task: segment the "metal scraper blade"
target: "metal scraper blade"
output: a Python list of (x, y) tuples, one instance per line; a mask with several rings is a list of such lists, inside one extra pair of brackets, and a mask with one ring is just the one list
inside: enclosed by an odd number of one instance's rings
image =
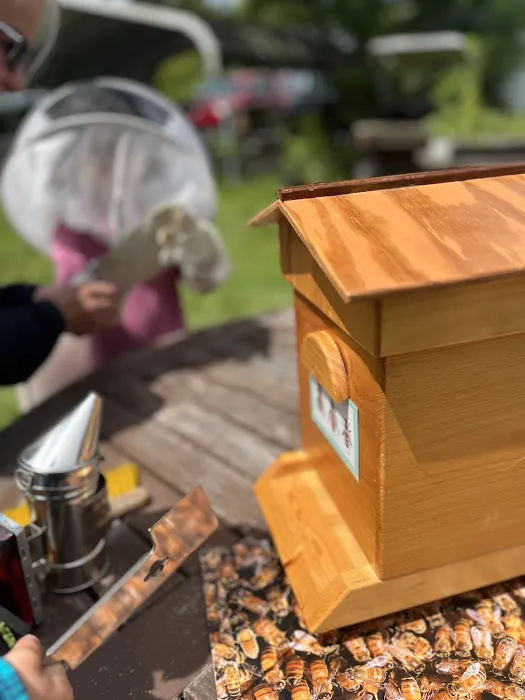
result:
[(217, 528), (218, 521), (203, 490), (199, 487), (178, 503), (150, 529), (153, 545), (153, 550), (140, 560), (46, 652), (49, 661), (61, 663), (74, 670), (112, 635), (123, 624), (157, 591), (181, 565)]

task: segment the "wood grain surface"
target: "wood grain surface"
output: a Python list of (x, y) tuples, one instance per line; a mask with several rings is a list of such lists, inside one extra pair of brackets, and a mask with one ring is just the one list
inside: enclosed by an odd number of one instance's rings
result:
[[(131, 513), (112, 529), (108, 545), (113, 568), (108, 578), (86, 593), (70, 596), (53, 596), (46, 598), (46, 623), (36, 630), (46, 647), (57, 640), (123, 572), (136, 563), (138, 557), (152, 546), (146, 532), (175, 502), (201, 483), (223, 523), (208, 543), (230, 546), (243, 532), (258, 534), (266, 527), (251, 488), (254, 480), (268, 466), (264, 461), (299, 445), (298, 395), (293, 311), (288, 310), (205, 330), (161, 347), (138, 351), (71, 387), (16, 422), (0, 435), (4, 458), (0, 467), (0, 502), (10, 504), (18, 493), (12, 483), (12, 469), (17, 453), (94, 389), (104, 398), (102, 451), (107, 469), (132, 460), (140, 465), (142, 483), (151, 494), (151, 502), (138, 512)], [(169, 582), (146, 604), (144, 612), (136, 616), (71, 674), (76, 700), (115, 698), (171, 700), (180, 696), (210, 663), (200, 571), (196, 557), (191, 556)], [(206, 700), (215, 692), (213, 684), (190, 686)], [(213, 428), (213, 441), (205, 430), (208, 419)], [(190, 419), (197, 421), (197, 429), (191, 426)], [(258, 449), (250, 450), (251, 441)]]
[(298, 232), (319, 265), (344, 301), (386, 297), (394, 293), (435, 288), (520, 274), (525, 271), (525, 175), (510, 176), (389, 189), (326, 197), (289, 200), (281, 205), (284, 213)]

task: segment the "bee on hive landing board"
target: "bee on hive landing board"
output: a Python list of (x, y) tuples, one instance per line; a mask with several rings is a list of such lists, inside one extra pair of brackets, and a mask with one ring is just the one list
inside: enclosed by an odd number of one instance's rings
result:
[(411, 650), (392, 644), (386, 646), (388, 651), (407, 671), (414, 673), (418, 673), (422, 671), (425, 665), (418, 660)]
[(484, 685), (487, 679), (487, 676), (484, 668), (480, 662), (475, 662), (469, 666), (459, 678), (452, 681), (448, 687), (449, 693), (453, 696), (463, 698), (468, 697), (483, 690)]
[(278, 700), (278, 696), (276, 692), (266, 683), (261, 683), (253, 688), (255, 700)]
[(224, 677), (227, 690), (229, 697), (233, 700), (238, 700), (241, 696), (241, 683), (239, 671), (236, 666), (231, 665), (225, 668)]
[(364, 692), (368, 693), (377, 698), (378, 693), (387, 677), (387, 671), (382, 667), (370, 664), (367, 664), (363, 666), (354, 668), (354, 675), (361, 683)]
[(249, 627), (244, 627), (238, 631), (236, 639), (246, 657), (252, 659), (256, 659), (259, 654), (259, 647), (256, 636), (252, 629)]
[(287, 617), (290, 614), (291, 610), (289, 603), (290, 588), (286, 588), (284, 592), (278, 587), (268, 589), (267, 596), (271, 611), (279, 618)]
[(436, 655), (442, 657), (449, 656), (453, 648), (453, 635), (452, 630), (449, 624), (445, 623), (435, 629), (434, 640), (434, 648)]
[(492, 636), (487, 628), (475, 626), (473, 626), (471, 630), (471, 635), (474, 647), (474, 650), (479, 660), (483, 662), (489, 662), (494, 656), (494, 649), (492, 641)]
[(358, 663), (362, 663), (371, 660), (372, 657), (363, 637), (359, 635), (346, 632), (343, 636), (343, 644), (347, 650), (351, 653), (354, 658)]
[(296, 685), (292, 687), (291, 692), (291, 696), (292, 700), (311, 700), (312, 698), (310, 688), (306, 680), (302, 679), (304, 680), (299, 681)]
[(433, 675), (425, 676), (427, 675), (421, 675), (418, 680), (420, 689), (423, 696), (427, 699), (432, 698), (435, 693), (440, 690), (443, 686), (443, 681), (439, 676)]
[(510, 666), (509, 673), (510, 678), (517, 683), (521, 684), (525, 684), (525, 649), (523, 646), (519, 645)]
[(376, 657), (384, 655), (388, 653), (386, 649), (386, 644), (388, 641), (388, 636), (381, 631), (379, 631), (374, 633), (367, 636), (366, 641), (367, 646), (373, 657)]
[(470, 655), (473, 648), (470, 623), (467, 619), (463, 618), (458, 621), (454, 627), (455, 645), (455, 650), (458, 655), (466, 657)]
[(338, 645), (333, 645), (325, 648), (314, 636), (303, 630), (295, 630), (292, 634), (291, 648), (299, 652), (307, 653), (319, 656), (326, 656), (338, 650)]
[(286, 645), (287, 641), (286, 635), (271, 621), (267, 619), (259, 619), (254, 624), (254, 629), (257, 635), (263, 638), (270, 646), (280, 647)]
[(401, 679), (400, 688), (404, 700), (421, 700), (422, 697), (421, 692), (419, 685), (417, 681), (414, 677), (410, 676), (406, 676)]
[(279, 567), (275, 563), (270, 563), (260, 568), (250, 580), (250, 584), (253, 590), (259, 591), (274, 583), (279, 574)]
[(232, 598), (235, 603), (241, 607), (253, 613), (261, 616), (266, 615), (269, 609), (267, 602), (256, 596), (244, 589), (240, 589), (233, 592)]
[(452, 675), (459, 676), (468, 668), (471, 663), (471, 660), (446, 658), (447, 659), (440, 659), (434, 663), (434, 667), (437, 673), (443, 675)]
[(425, 634), (427, 630), (427, 624), (424, 618), (423, 617), (409, 620), (399, 625), (400, 630), (412, 632), (421, 635)]
[(510, 664), (517, 650), (517, 641), (509, 637), (505, 637), (500, 639), (496, 645), (495, 650), (494, 658), (492, 662), (492, 669), (496, 675), (503, 675), (504, 672)]
[(404, 700), (404, 697), (396, 683), (392, 681), (388, 681), (384, 687), (385, 696), (387, 700)]
[(294, 655), (289, 656), (285, 663), (285, 671), (286, 679), (290, 686), (296, 686), (303, 678), (305, 671), (305, 661), (294, 654)]
[(333, 675), (329, 670), (325, 661), (321, 659), (316, 659), (310, 663), (309, 670), (312, 683), (312, 693), (315, 698), (319, 698), (320, 700), (332, 698), (333, 694), (333, 684), (332, 686)]

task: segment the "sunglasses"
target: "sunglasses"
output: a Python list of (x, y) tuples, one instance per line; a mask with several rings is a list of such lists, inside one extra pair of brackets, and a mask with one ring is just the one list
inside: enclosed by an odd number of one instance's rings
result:
[(29, 49), (27, 42), (21, 34), (6, 23), (0, 22), (0, 49), (3, 50), (7, 69), (12, 73), (23, 65), (27, 57)]

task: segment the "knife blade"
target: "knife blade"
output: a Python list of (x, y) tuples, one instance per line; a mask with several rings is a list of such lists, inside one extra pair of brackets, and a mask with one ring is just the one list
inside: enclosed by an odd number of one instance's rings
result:
[(199, 548), (218, 526), (218, 521), (203, 490), (199, 486), (180, 501), (150, 529), (154, 548), (141, 559), (62, 636), (46, 651), (47, 663), (60, 663), (66, 668), (75, 669), (97, 649), (141, 607), (169, 578), (176, 571), (192, 552)]

